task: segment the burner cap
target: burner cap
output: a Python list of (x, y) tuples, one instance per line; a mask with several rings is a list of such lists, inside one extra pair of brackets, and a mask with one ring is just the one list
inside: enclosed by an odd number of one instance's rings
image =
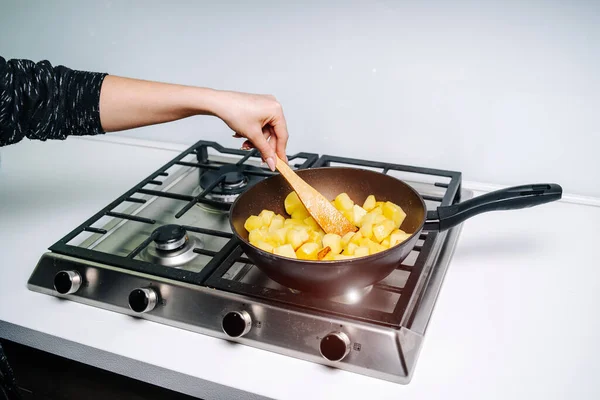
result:
[(171, 250), (178, 249), (186, 243), (187, 239), (187, 233), (185, 229), (181, 226), (171, 224), (173, 225), (165, 225), (158, 228), (154, 231), (155, 235), (154, 239), (157, 249), (162, 250)]
[(234, 172), (229, 172), (225, 173), (225, 176), (223, 184), (226, 186), (237, 186), (242, 184), (245, 182), (245, 178), (243, 174), (239, 171), (232, 171)]
[(264, 178), (256, 175), (245, 175), (243, 171), (264, 172), (264, 170), (260, 168), (248, 165), (240, 165), (231, 164), (222, 166), (215, 170), (204, 171), (200, 177), (200, 185), (203, 190), (213, 185), (216, 180), (223, 178), (222, 182), (212, 189), (210, 195), (223, 196), (240, 195), (249, 185), (253, 185)]

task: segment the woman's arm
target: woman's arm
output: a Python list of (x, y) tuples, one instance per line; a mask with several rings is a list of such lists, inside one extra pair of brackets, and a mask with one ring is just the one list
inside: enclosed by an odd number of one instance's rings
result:
[(286, 123), (281, 106), (273, 96), (223, 91), (205, 88), (154, 82), (113, 76), (107, 76), (104, 80), (100, 97), (100, 118), (103, 129), (109, 132), (173, 121), (196, 115), (212, 115), (221, 119), (239, 136), (247, 138), (246, 147), (256, 147), (273, 171), (275, 163), (274, 156), (276, 151), (281, 159), (286, 159), (285, 151), (288, 137)]
[(102, 73), (75, 71), (62, 66), (53, 67), (46, 61), (37, 63), (27, 60), (5, 60), (0, 57), (0, 146), (16, 143), (25, 137), (38, 140), (64, 139), (70, 135), (93, 135), (168, 122), (196, 115), (211, 115), (222, 119), (238, 136), (248, 138), (243, 147), (256, 147), (273, 171), (275, 152), (284, 160), (288, 136), (286, 123), (281, 106), (273, 96), (249, 94), (139, 80), (113, 76)]

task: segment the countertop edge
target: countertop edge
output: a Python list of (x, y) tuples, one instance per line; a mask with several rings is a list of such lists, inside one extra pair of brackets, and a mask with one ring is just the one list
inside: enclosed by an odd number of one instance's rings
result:
[[(260, 395), (181, 373), (137, 360), (114, 353), (92, 347), (52, 335), (0, 320), (0, 338), (37, 349), (52, 354), (138, 380), (188, 395), (204, 399), (230, 399), (259, 400), (270, 399)], [(153, 376), (153, 380), (147, 379)]]

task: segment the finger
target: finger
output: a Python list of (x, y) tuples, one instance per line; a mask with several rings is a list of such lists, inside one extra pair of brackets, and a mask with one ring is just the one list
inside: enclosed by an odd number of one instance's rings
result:
[(263, 135), (264, 137), (268, 142), (274, 152), (276, 151), (276, 143), (277, 139), (271, 126), (269, 125), (265, 125), (262, 129)]
[(260, 152), (263, 159), (268, 165), (271, 170), (275, 172), (276, 161), (275, 152), (269, 144), (262, 131), (259, 131), (247, 136), (254, 146)]
[(282, 111), (279, 119), (275, 120), (272, 125), (274, 133), (277, 138), (277, 147), (276, 151), (280, 158), (287, 161), (286, 151), (288, 139), (289, 135), (288, 134), (287, 125)]
[[(274, 135), (272, 135), (269, 141), (269, 144), (273, 152), (276, 153), (277, 139), (278, 138)], [(287, 160), (283, 159), (281, 159), (285, 161)]]
[[(277, 143), (278, 139), (271, 125), (267, 125), (266, 127), (270, 135), (269, 143), (272, 149), (276, 152), (277, 150)], [(284, 158), (283, 158), (281, 159), (287, 162), (288, 161)]]
[(242, 138), (243, 136), (236, 132), (233, 136), (235, 138)]

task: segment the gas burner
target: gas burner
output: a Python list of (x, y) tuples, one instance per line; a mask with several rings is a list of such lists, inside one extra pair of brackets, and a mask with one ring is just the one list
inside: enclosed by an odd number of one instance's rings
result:
[[(239, 194), (234, 194), (228, 195), (222, 194), (210, 193), (205, 196), (208, 199), (218, 201), (229, 204), (233, 204)], [(201, 202), (197, 202), (196, 206), (201, 208), (207, 211), (212, 212), (219, 214), (227, 214), (228, 210), (205, 204)], [(192, 196), (196, 197), (203, 191), (203, 187), (199, 186), (192, 191)]]
[(165, 266), (177, 268), (189, 262), (199, 255), (194, 252), (194, 248), (202, 248), (202, 242), (195, 237), (188, 236), (187, 232), (183, 227), (176, 225), (165, 225), (158, 228), (153, 232), (154, 238), (154, 245), (149, 245), (141, 252), (141, 257), (146, 261)]
[(166, 225), (158, 228), (154, 231), (154, 241), (156, 249), (164, 251), (172, 251), (176, 250), (180, 248), (186, 244), (188, 240), (187, 232), (183, 227), (176, 225)]
[(200, 186), (196, 189), (192, 195), (196, 196), (209, 187), (213, 185), (216, 180), (223, 179), (221, 183), (214, 187), (205, 197), (213, 200), (222, 201), (226, 203), (233, 203), (239, 194), (243, 193), (248, 187), (253, 185), (265, 178), (257, 175), (243, 174), (247, 171), (263, 173), (263, 169), (249, 165), (243, 165), (239, 166), (235, 164), (228, 164), (220, 167), (216, 170), (209, 170), (202, 173), (200, 177)]
[[(341, 295), (333, 297), (327, 298), (333, 302), (351, 305), (352, 304), (356, 304), (361, 301), (364, 297), (370, 293), (373, 288), (373, 285), (372, 285), (359, 289), (353, 289)], [(294, 289), (289, 288), (288, 290), (293, 293), (297, 294), (302, 293)]]

